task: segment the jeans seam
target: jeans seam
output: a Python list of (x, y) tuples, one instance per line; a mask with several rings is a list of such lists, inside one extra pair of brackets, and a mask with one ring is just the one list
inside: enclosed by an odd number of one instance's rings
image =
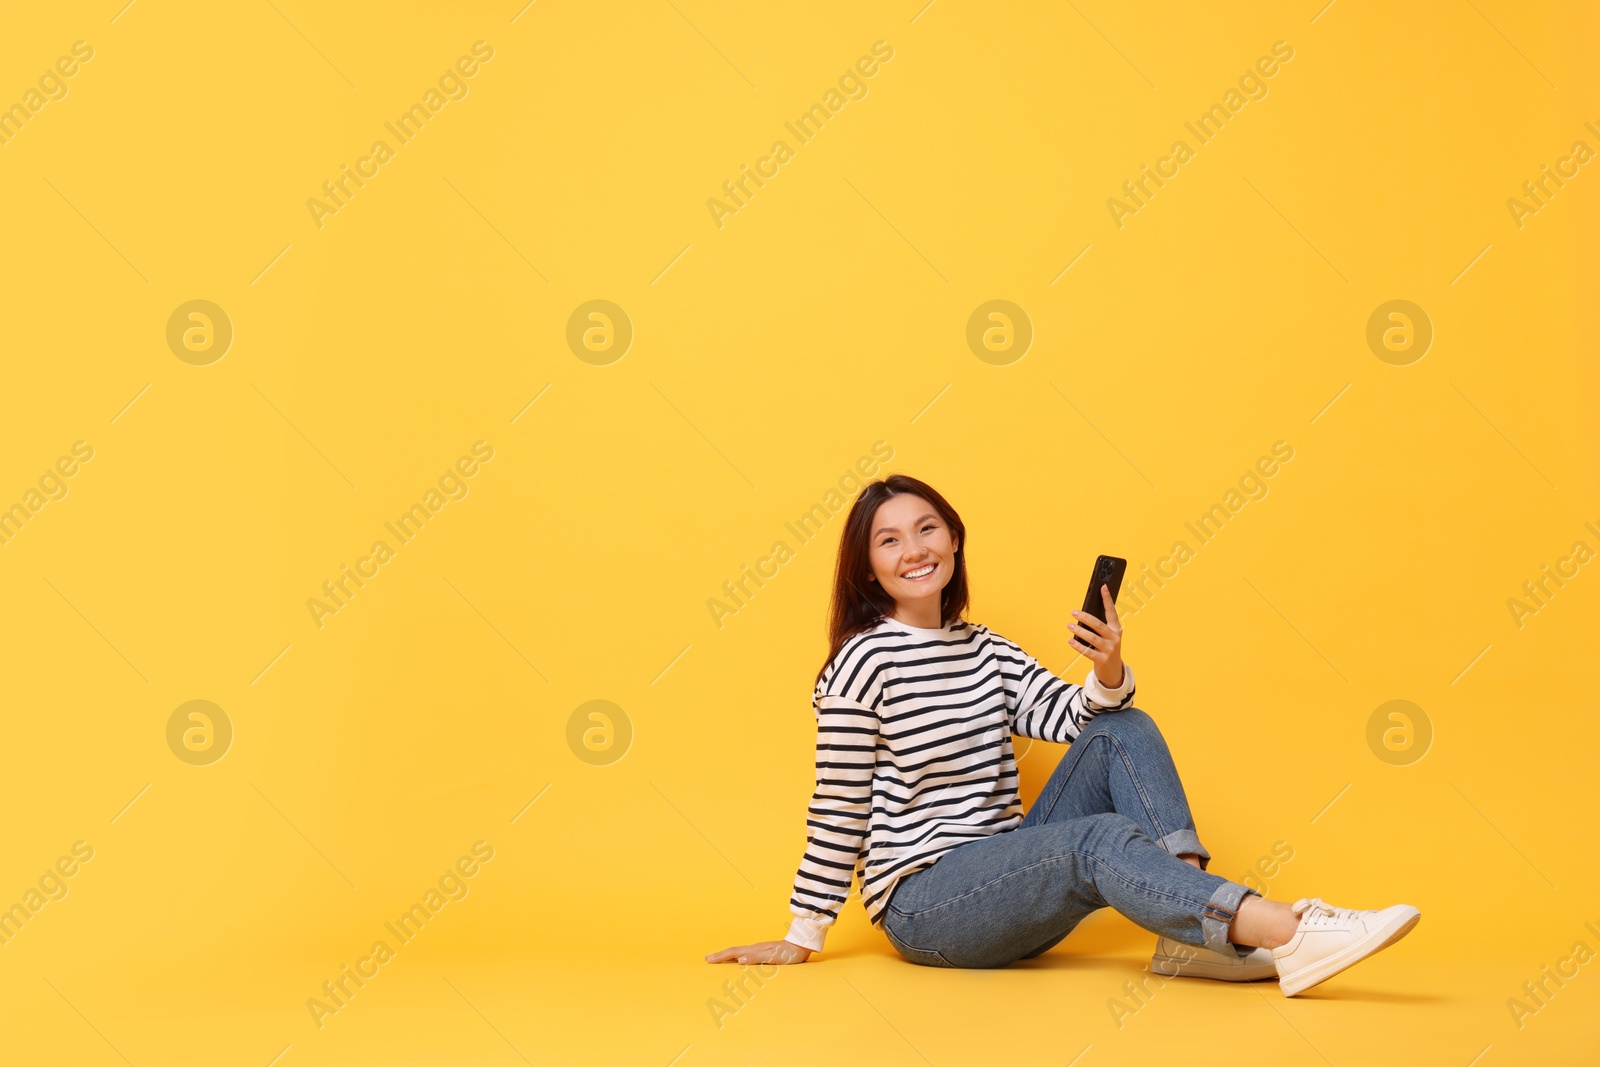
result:
[[(1097, 737), (1106, 736), (1102, 733), (1090, 737), (1087, 742), (1082, 745), (1081, 752), (1076, 741), (1069, 749), (1066, 759), (1072, 760), (1072, 764), (1066, 775), (1064, 775), (1044, 808), (1039, 823), (1044, 823), (1048, 822), (1060, 797), (1065, 790), (1068, 781), (1077, 768), (1078, 761), (1084, 758), (1093, 742)], [(1039, 805), (1035, 803), (1035, 810)]]
[[(1202, 935), (1205, 945), (1215, 951), (1225, 955), (1227, 949), (1233, 948), (1238, 955), (1238, 950), (1228, 938), (1229, 927), (1237, 916), (1245, 896), (1255, 894), (1248, 886), (1225, 881), (1213, 894), (1204, 907), (1201, 918)], [(1241, 891), (1232, 912), (1212, 902), (1216, 897), (1225, 893), (1231, 894), (1231, 890), (1236, 884)]]
[(1111, 738), (1110, 734), (1101, 730), (1086, 739), (1076, 739), (1065, 758), (1072, 761), (1068, 771), (1062, 777), (1058, 786), (1045, 807), (1040, 822), (1048, 822), (1053, 814), (1054, 809), (1081, 761), (1088, 758), (1097, 740)]
[[(1101, 731), (1092, 735), (1082, 743), (1085, 752), (1077, 757), (1044, 808), (1041, 822), (1048, 822), (1058, 801), (1072, 775), (1077, 771), (1077, 761), (1087, 757), (1089, 748), (1098, 740), (1105, 739), (1111, 742), (1118, 758), (1124, 767), (1133, 785), (1148, 818), (1157, 832), (1154, 836), (1158, 840), (1167, 835), (1151, 801), (1149, 794), (1138, 774), (1135, 763), (1130, 757), (1120, 739), (1108, 731)], [(1080, 742), (1075, 742), (1073, 748), (1077, 748)], [(1068, 759), (1073, 756), (1069, 750)]]
[(1008, 872), (948, 900), (912, 913), (901, 913), (908, 919), (918, 918), (954, 904), (990, 886), (1045, 864), (1055, 863), (1076, 856), (1083, 856), (1098, 866), (1103, 866), (1124, 885), (1130, 888), (1159, 898), (1165, 901), (1180, 903), (1198, 912), (1208, 904), (1210, 900), (1199, 902), (1143, 886), (1130, 880), (1108, 865), (1099, 857), (1090, 852), (1075, 848), (1066, 852), (1045, 858)]
[(1105, 864), (1104, 860), (1097, 856), (1089, 855), (1090, 860), (1100, 866), (1106, 866), (1108, 871), (1128, 887), (1168, 901), (1180, 902), (1186, 906), (1203, 908), (1205, 904), (1197, 905), (1190, 899), (1141, 886), (1131, 881), (1114, 869)]
[(884, 933), (890, 941), (892, 946), (903, 955), (907, 953), (929, 953), (935, 956), (946, 965), (952, 967), (956, 966), (947, 959), (939, 950), (912, 945), (891, 933), (886, 924)]
[(1157, 832), (1154, 836), (1158, 840), (1165, 836), (1164, 828), (1150, 800), (1149, 795), (1138, 774), (1134, 764), (1120, 740), (1111, 734), (1102, 734), (1110, 739), (1130, 778), (1151, 823)]

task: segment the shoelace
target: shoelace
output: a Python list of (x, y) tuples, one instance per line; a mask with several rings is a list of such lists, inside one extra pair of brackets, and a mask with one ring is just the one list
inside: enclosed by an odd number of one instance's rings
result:
[(1320, 898), (1302, 898), (1291, 905), (1291, 910), (1304, 921), (1312, 925), (1331, 925), (1348, 923), (1356, 920), (1358, 909), (1336, 907), (1328, 905)]

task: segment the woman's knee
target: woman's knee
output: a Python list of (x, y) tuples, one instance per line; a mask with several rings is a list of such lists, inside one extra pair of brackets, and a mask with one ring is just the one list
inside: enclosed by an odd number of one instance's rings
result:
[(1151, 715), (1136, 707), (1131, 706), (1120, 710), (1102, 712), (1092, 718), (1079, 737), (1095, 733), (1103, 732), (1116, 736), (1160, 736), (1160, 729)]
[(1105, 812), (1084, 817), (1085, 841), (1091, 851), (1116, 852), (1125, 848), (1129, 842), (1140, 836), (1147, 836), (1142, 826), (1132, 818), (1119, 812)]

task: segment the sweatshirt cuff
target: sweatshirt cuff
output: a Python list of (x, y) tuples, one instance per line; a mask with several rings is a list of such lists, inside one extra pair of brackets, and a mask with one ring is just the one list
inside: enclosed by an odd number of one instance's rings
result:
[(784, 939), (794, 944), (805, 947), (815, 952), (821, 951), (826, 937), (828, 926), (799, 916), (793, 918), (789, 930)]
[(1132, 668), (1124, 661), (1123, 668), (1123, 677), (1121, 685), (1115, 689), (1108, 688), (1101, 682), (1092, 665), (1084, 686), (1089, 700), (1096, 704), (1111, 707), (1118, 705), (1134, 688), (1134, 678)]

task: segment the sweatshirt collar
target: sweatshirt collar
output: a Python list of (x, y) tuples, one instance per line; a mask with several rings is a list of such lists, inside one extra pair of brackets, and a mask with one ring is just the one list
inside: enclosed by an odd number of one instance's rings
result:
[(937, 628), (928, 628), (912, 626), (885, 615), (880, 625), (890, 629), (906, 633), (915, 637), (928, 638), (940, 638), (947, 637), (965, 630), (968, 624), (965, 620), (959, 619), (945, 627)]

